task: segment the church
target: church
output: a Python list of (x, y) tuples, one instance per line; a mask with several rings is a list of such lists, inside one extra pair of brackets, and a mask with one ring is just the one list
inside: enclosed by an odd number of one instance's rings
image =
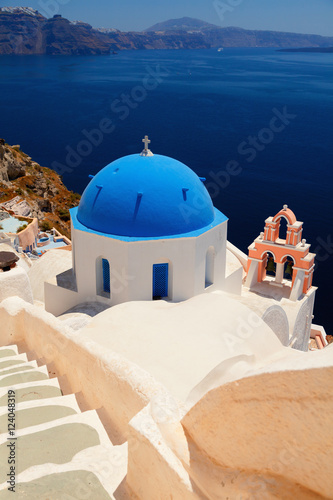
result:
[[(145, 135), (143, 152), (115, 160), (94, 176), (90, 176), (90, 181), (82, 196), (79, 206), (71, 210), (72, 236), (72, 268), (45, 282), (45, 309), (58, 317), (81, 304), (98, 303), (108, 307), (132, 301), (162, 300), (178, 303), (205, 293), (223, 292), (245, 303), (255, 311), (261, 310), (261, 316), (285, 346), (307, 351), (311, 335), (313, 311), (316, 288), (312, 286), (315, 254), (310, 253), (310, 246), (303, 237), (303, 225), (286, 205), (275, 216), (266, 220), (265, 230), (249, 248), (249, 257), (227, 241), (227, 217), (214, 207), (203, 178), (199, 178), (189, 167), (174, 159), (153, 153), (149, 148), (150, 140)], [(282, 220), (287, 223), (286, 235), (279, 234)]]
[(63, 280), (67, 289), (46, 284), (46, 307), (51, 312), (58, 314), (80, 303), (95, 300), (111, 306), (128, 301), (163, 299), (176, 302), (183, 301), (204, 292), (228, 288), (228, 281), (225, 276), (227, 236), (227, 217), (215, 208), (203, 182), (192, 170), (180, 162), (165, 156), (155, 155), (148, 149), (149, 139), (145, 137), (145, 148), (141, 154), (127, 156), (113, 162), (93, 177), (83, 194), (79, 207), (71, 210), (73, 254), (73, 272)]

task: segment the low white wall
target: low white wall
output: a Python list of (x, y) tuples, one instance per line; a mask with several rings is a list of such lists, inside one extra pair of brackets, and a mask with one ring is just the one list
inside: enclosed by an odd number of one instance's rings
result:
[(57, 317), (63, 314), (67, 311), (76, 306), (82, 303), (86, 302), (78, 293), (58, 286), (51, 283), (45, 282), (44, 285), (44, 293), (45, 307), (46, 311), (52, 314)]
[(6, 272), (0, 272), (0, 302), (10, 297), (17, 296), (29, 303), (33, 303), (33, 298), (32, 291), (30, 283), (28, 276), (26, 272), (23, 268), (16, 265), (16, 267)]
[(314, 324), (312, 324), (311, 327), (311, 331), (310, 336), (311, 338), (315, 338), (316, 335), (320, 335), (322, 342), (324, 346), (328, 345), (327, 339), (326, 337), (327, 335), (325, 330), (323, 326)]
[(313, 315), (316, 291), (316, 287), (312, 287), (303, 298), (302, 302), (298, 301), (303, 305), (298, 309), (298, 313), (294, 323), (290, 322), (290, 326), (293, 330), (292, 331), (292, 337), (290, 340), (290, 345), (295, 349), (307, 352), (308, 350), (311, 332), (311, 327)]
[(130, 423), (128, 446), (128, 471), (126, 481), (127, 488), (134, 493), (135, 497), (142, 500), (172, 499), (177, 500), (198, 500), (204, 498), (197, 487), (192, 481), (188, 473), (177, 456), (174, 454), (165, 441), (158, 426), (150, 414), (149, 407), (142, 410)]
[(72, 267), (72, 257), (71, 252), (61, 251), (58, 249), (51, 249), (38, 259), (29, 270), (28, 275), (32, 287), (34, 300), (45, 302), (44, 291), (44, 284), (45, 282), (66, 271)]
[(237, 258), (240, 262), (242, 264), (244, 271), (247, 271), (248, 256), (231, 243), (228, 240), (227, 243), (227, 250), (231, 251)]
[(226, 277), (224, 286), (223, 291), (236, 295), (241, 295), (242, 285), (243, 272), (243, 268), (242, 267), (235, 271), (231, 274)]
[(270, 327), (277, 336), (281, 342), (283, 346), (288, 346), (290, 342), (289, 328), (289, 324), (287, 315), (285, 311), (279, 305), (273, 305), (267, 309), (262, 317), (263, 321)]

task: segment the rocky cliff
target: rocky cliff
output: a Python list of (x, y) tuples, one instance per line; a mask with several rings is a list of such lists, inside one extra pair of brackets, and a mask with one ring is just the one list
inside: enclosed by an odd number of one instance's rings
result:
[(35, 162), (27, 155), (21, 151), (20, 146), (10, 146), (2, 139), (0, 139), (0, 204), (5, 202), (17, 196), (26, 201), (31, 209), (31, 215), (38, 218), (41, 224), (47, 229), (47, 226), (54, 227), (67, 236), (70, 236), (70, 224), (69, 209), (78, 205), (80, 199), (80, 195), (67, 190), (58, 174), (52, 170), (41, 166)]
[(109, 33), (108, 37), (111, 43), (111, 50), (134, 50), (165, 49), (206, 49), (210, 48), (210, 44), (206, 41), (201, 33), (189, 33), (178, 31), (180, 32), (167, 32), (163, 33), (155, 32), (131, 32), (125, 33), (121, 32), (113, 33)]
[(91, 55), (108, 54), (110, 50), (110, 41), (107, 35), (93, 29), (89, 24), (81, 23), (73, 23), (59, 16), (55, 16), (51, 19), (47, 19), (38, 12), (31, 9), (19, 8), (14, 8), (10, 10), (5, 8), (0, 8), (0, 54), (20, 54), (27, 55), (31, 54), (70, 55)]
[(232, 27), (224, 28), (191, 18), (184, 18), (160, 23), (142, 32), (121, 32), (115, 29), (94, 29), (88, 24), (80, 22), (71, 22), (58, 15), (48, 19), (35, 10), (23, 7), (11, 8), (1, 7), (0, 12), (0, 54), (18, 54), (79, 55), (101, 55), (120, 50), (157, 49), (205, 49), (213, 47), (265, 47), (288, 48), (311, 47), (333, 47), (333, 38), (311, 35), (265, 31), (246, 30)]
[(36, 11), (18, 10), (13, 10), (8, 12), (3, 10), (5, 8), (0, 8), (0, 54), (39, 54), (43, 53), (43, 41), (42, 30), (41, 28), (46, 20), (43, 16)]
[(23, 55), (36, 54), (59, 55), (98, 55), (109, 54), (111, 50), (166, 49), (189, 49), (210, 48), (209, 43), (204, 40), (202, 34), (198, 33), (193, 34), (184, 32), (172, 33), (139, 33), (133, 32), (125, 33), (115, 30), (94, 29), (88, 24), (81, 22), (71, 22), (58, 15), (48, 20), (37, 11), (25, 8), (0, 8), (0, 54), (19, 54)]
[(205, 41), (213, 47), (262, 47), (285, 48), (316, 47), (325, 47), (332, 46), (333, 42), (333, 37), (325, 37), (317, 35), (310, 35), (294, 33), (267, 31), (243, 30), (245, 29), (231, 27), (220, 28), (204, 30), (203, 36)]
[(187, 31), (187, 32), (195, 30), (196, 31), (204, 30), (213, 28), (214, 29), (219, 28), (219, 26), (212, 24), (206, 22), (198, 19), (187, 17), (176, 19), (172, 19), (164, 22), (158, 23), (144, 31), (151, 31), (155, 32), (160, 31)]
[(46, 54), (51, 55), (95, 55), (108, 54), (110, 51), (110, 42), (107, 36), (93, 29), (89, 24), (83, 23), (76, 23), (74, 24), (60, 16), (57, 16), (46, 21), (43, 27), (43, 48)]
[(333, 43), (333, 37), (326, 37), (317, 35), (270, 31), (254, 30), (250, 30), (234, 27), (222, 27), (210, 24), (200, 20), (186, 17), (171, 20), (157, 24), (147, 29), (148, 32), (157, 31), (170, 34), (178, 32), (184, 33), (194, 33), (201, 34), (204, 42), (212, 47), (275, 47), (280, 48), (317, 47), (330, 47)]

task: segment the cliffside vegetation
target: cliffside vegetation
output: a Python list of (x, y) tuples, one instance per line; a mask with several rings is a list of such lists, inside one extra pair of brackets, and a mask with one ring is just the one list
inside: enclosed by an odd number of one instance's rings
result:
[(17, 196), (26, 201), (31, 209), (31, 216), (39, 218), (39, 225), (42, 230), (48, 230), (54, 227), (70, 238), (70, 222), (69, 209), (78, 205), (80, 199), (80, 195), (68, 190), (63, 183), (60, 176), (52, 170), (41, 166), (35, 162), (17, 146), (10, 146), (2, 139), (0, 139), (0, 172), (7, 172), (9, 181), (4, 180), (4, 176), (0, 177), (0, 203), (3, 203)]

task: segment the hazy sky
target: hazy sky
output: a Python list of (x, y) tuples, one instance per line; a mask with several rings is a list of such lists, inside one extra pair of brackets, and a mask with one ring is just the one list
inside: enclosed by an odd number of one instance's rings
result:
[(143, 30), (158, 22), (186, 16), (198, 18), (222, 26), (235, 26), (251, 29), (263, 29), (304, 33), (312, 33), (333, 36), (333, 0), (186, 0), (70, 0), (3, 0), (1, 6), (29, 6), (38, 10), (47, 17), (51, 17), (55, 12), (71, 20), (81, 20), (89, 23), (96, 27), (113, 27), (122, 30)]

